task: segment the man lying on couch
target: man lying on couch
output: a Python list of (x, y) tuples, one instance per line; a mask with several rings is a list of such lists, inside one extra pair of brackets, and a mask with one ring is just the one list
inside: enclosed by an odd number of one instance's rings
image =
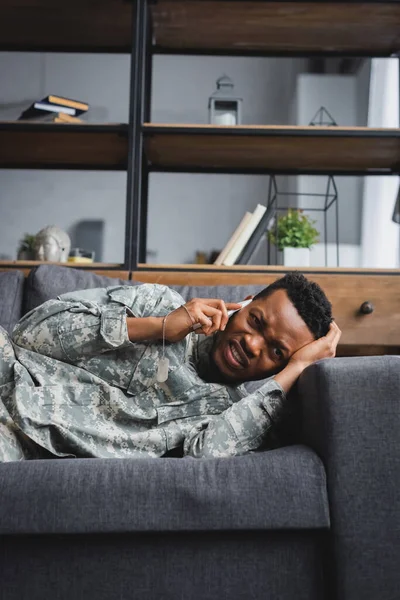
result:
[[(318, 285), (295, 273), (281, 278), (255, 296), (247, 306), (210, 299), (194, 299), (185, 304), (180, 295), (165, 286), (147, 284), (93, 289), (62, 295), (56, 300), (50, 300), (24, 316), (13, 331), (13, 344), (0, 327), (0, 461), (50, 457), (160, 457), (175, 449), (181, 449), (183, 454), (195, 457), (220, 457), (238, 455), (268, 446), (269, 437), (285, 408), (286, 394), (306, 367), (319, 359), (334, 356), (341, 332), (332, 320), (331, 305)], [(249, 395), (241, 384), (246, 381), (267, 379), (257, 390)], [(229, 318), (228, 309), (237, 311)]]

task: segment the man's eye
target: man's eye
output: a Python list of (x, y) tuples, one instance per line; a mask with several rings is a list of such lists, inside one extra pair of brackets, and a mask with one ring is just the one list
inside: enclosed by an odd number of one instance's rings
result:
[(279, 348), (274, 348), (273, 353), (274, 351), (274, 355), (279, 359), (281, 359), (283, 358), (283, 354), (281, 349)]
[(251, 315), (253, 322), (256, 326), (256, 327), (260, 327), (261, 326), (261, 322), (259, 318), (256, 315), (252, 314)]

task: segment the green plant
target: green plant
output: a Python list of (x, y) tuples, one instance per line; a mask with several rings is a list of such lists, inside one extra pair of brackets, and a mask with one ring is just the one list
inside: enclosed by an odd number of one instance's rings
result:
[(317, 230), (314, 226), (315, 222), (305, 215), (302, 210), (288, 209), (288, 212), (277, 219), (277, 226), (268, 232), (268, 239), (282, 251), (285, 247), (304, 248), (309, 248), (319, 241), (319, 234)]
[(35, 259), (35, 244), (36, 236), (31, 234), (25, 234), (21, 240), (20, 240), (18, 249), (17, 254), (17, 260), (31, 260)]
[(36, 236), (31, 234), (26, 233), (20, 241), (19, 246), (19, 251), (23, 251), (31, 253), (34, 253)]

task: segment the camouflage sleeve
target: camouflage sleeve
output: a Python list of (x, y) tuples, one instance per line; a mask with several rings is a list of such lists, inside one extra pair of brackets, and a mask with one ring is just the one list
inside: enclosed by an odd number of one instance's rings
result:
[(49, 300), (23, 317), (13, 330), (12, 340), (19, 346), (59, 360), (74, 360), (87, 356), (92, 356), (132, 345), (128, 337), (126, 318), (129, 314), (137, 317), (164, 314), (180, 305), (180, 296), (165, 286), (144, 284), (137, 286), (122, 286), (94, 289), (62, 295), (56, 300)]
[(244, 454), (257, 449), (266, 443), (271, 428), (281, 417), (284, 410), (286, 397), (282, 387), (272, 378), (254, 393), (240, 400), (218, 416), (201, 421), (187, 436), (184, 443), (184, 455), (196, 458), (219, 457), (226, 457)]

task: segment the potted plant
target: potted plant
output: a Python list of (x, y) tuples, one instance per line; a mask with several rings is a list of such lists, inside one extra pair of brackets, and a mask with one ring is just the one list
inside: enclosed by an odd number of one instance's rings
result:
[(23, 238), (20, 241), (18, 249), (17, 258), (19, 260), (35, 260), (35, 245), (36, 235), (29, 234), (25, 234)]
[(283, 261), (285, 266), (299, 266), (301, 267), (310, 266), (310, 250), (313, 245), (319, 241), (319, 234), (316, 228), (314, 227), (315, 221), (312, 220), (299, 209), (288, 209), (288, 213), (278, 217), (276, 227), (268, 232), (268, 239), (281, 251), (283, 251)]

